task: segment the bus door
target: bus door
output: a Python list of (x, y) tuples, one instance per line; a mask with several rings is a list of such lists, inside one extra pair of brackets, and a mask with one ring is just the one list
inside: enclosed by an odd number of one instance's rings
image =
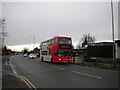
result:
[(49, 53), (49, 50), (43, 50), (45, 51), (41, 51), (42, 57), (43, 57), (43, 61), (46, 61), (51, 62), (51, 57)]

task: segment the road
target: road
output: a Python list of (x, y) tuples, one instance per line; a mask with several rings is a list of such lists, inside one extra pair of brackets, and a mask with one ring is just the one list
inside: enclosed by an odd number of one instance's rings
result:
[(13, 72), (23, 76), (27, 78), (30, 82), (38, 88), (118, 88), (118, 71), (114, 70), (110, 70), (106, 69), (95, 68), (83, 66), (72, 64), (54, 64), (45, 62), (41, 62), (39, 58), (33, 59), (28, 59), (27, 57), (23, 57), (23, 55), (15, 55), (17, 56), (13, 56), (10, 58), (10, 62), (12, 66)]

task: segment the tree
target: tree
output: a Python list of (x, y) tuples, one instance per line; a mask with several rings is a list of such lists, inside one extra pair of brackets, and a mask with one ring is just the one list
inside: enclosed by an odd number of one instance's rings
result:
[(13, 51), (9, 49), (5, 46), (3, 46), (2, 49), (2, 55), (10, 55), (12, 52)]
[(29, 53), (29, 49), (28, 48), (24, 48), (23, 51), (24, 55), (26, 53)]
[(91, 34), (87, 34), (83, 35), (83, 36), (81, 40), (82, 42), (82, 47), (85, 47), (85, 45), (90, 45), (95, 42), (95, 37), (90, 35)]
[[(94, 36), (91, 36), (90, 34), (85, 34), (83, 36), (79, 43), (77, 46), (78, 47), (78, 50), (80, 48), (80, 44), (82, 44), (82, 47), (85, 47), (86, 45), (90, 45), (95, 42), (96, 39), (95, 38)], [(81, 43), (82, 42), (82, 43)]]
[(81, 43), (77, 44), (76, 48), (79, 49), (80, 49), (80, 44)]
[(39, 53), (40, 49), (37, 48), (39, 47), (37, 47), (33, 49), (33, 53)]

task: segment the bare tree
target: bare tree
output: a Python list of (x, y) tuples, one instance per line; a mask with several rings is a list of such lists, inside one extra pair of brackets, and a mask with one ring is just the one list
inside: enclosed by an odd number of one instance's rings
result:
[(29, 52), (29, 49), (28, 48), (24, 48), (22, 51), (24, 54)]
[(81, 43), (77, 44), (76, 48), (79, 49), (80, 49), (80, 44)]
[[(94, 40), (96, 40), (94, 36), (92, 36), (89, 34), (84, 34), (81, 40), (80, 40), (82, 43), (82, 47), (85, 47), (86, 45), (90, 45), (96, 41)], [(79, 44), (80, 44), (80, 43), (79, 42)]]

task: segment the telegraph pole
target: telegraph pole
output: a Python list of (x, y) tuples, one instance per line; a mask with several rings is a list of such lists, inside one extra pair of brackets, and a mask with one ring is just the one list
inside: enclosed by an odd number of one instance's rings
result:
[(30, 41), (31, 37), (30, 39), (31, 35), (29, 35), (29, 51), (30, 49), (31, 44)]
[(4, 46), (4, 42), (6, 34), (7, 33), (3, 30), (5, 30), (5, 25), (4, 27), (5, 21), (5, 19), (2, 19), (1, 22), (1, 34), (0, 32), (1, 36), (1, 37), (2, 42), (1, 40), (2, 43), (1, 45), (3, 49)]
[(35, 35), (33, 35), (33, 50), (35, 47)]
[[(33, 39), (32, 41), (33, 43), (30, 43), (30, 40), (29, 40), (29, 49), (31, 45), (33, 45), (33, 49), (35, 48), (35, 35), (29, 35), (29, 37), (32, 37)], [(30, 39), (31, 39), (31, 38)]]
[(112, 21), (112, 33), (113, 45), (113, 65), (114, 69), (116, 66), (115, 53), (115, 47), (114, 34), (114, 21), (113, 8), (113, 4), (112, 0), (111, 1), (111, 9)]

